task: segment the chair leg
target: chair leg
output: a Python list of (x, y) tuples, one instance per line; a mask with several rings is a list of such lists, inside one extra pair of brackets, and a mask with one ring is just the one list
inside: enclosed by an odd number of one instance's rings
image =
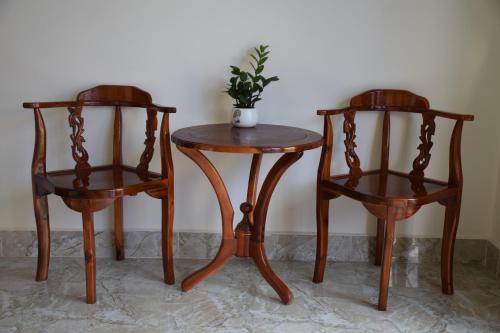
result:
[(50, 259), (50, 236), (49, 213), (47, 195), (40, 196), (34, 193), (34, 208), (36, 223), (38, 243), (38, 256), (36, 277), (36, 281), (43, 281), (47, 279)]
[(94, 230), (93, 213), (88, 210), (82, 210), (83, 224), (83, 233), (84, 251), (85, 259), (86, 281), (86, 300), (88, 304), (94, 304), (96, 301), (96, 266), (95, 247)]
[(124, 260), (125, 258), (124, 246), (123, 237), (123, 198), (117, 198), (114, 203), (114, 224), (115, 242), (116, 256), (116, 260)]
[(381, 218), (377, 219), (377, 230), (376, 239), (375, 258), (375, 262), (374, 262), (376, 266), (380, 266), (382, 261), (383, 250), (384, 246), (385, 230), (385, 220)]
[(327, 259), (328, 243), (328, 236), (329, 214), (329, 200), (325, 200), (321, 199), (318, 194), (316, 205), (317, 231), (317, 240), (316, 257), (314, 274), (313, 281), (315, 283), (320, 283), (323, 281), (326, 263)]
[(382, 261), (380, 280), (379, 296), (378, 311), (385, 311), (387, 307), (388, 293), (389, 283), (390, 279), (392, 258), (392, 253), (395, 230), (396, 219), (395, 218), (394, 208), (390, 207), (388, 209), (388, 214), (386, 225), (386, 230), (384, 240), (383, 254)]
[(442, 292), (449, 295), (453, 294), (453, 262), (454, 246), (459, 220), (459, 201), (457, 201), (446, 205), (444, 228), (443, 229), (442, 247), (441, 258), (441, 270), (442, 288)]
[(174, 204), (172, 196), (169, 195), (166, 199), (162, 199), (162, 255), (164, 275), (164, 279), (165, 283), (174, 285), (175, 281), (173, 259), (173, 221), (174, 213), (173, 215)]

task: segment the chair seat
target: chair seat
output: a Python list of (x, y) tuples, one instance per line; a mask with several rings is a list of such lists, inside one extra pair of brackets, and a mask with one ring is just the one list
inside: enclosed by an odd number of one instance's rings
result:
[(389, 170), (386, 174), (378, 170), (365, 173), (359, 177), (355, 177), (347, 175), (335, 176), (327, 180), (322, 181), (321, 186), (322, 191), (335, 195), (344, 195), (360, 201), (376, 204), (386, 204), (398, 202), (404, 202), (415, 205), (421, 205), (445, 199), (454, 196), (457, 192), (458, 187), (450, 186), (444, 182), (424, 178), (420, 180), (407, 174)]
[(60, 196), (78, 199), (93, 198), (108, 198), (119, 197), (127, 195), (134, 195), (140, 192), (166, 188), (167, 186), (167, 179), (161, 177), (159, 173), (148, 172), (144, 175), (139, 175), (134, 167), (122, 166), (115, 167), (110, 165), (106, 166), (92, 167), (87, 179), (78, 178), (74, 169), (59, 171), (47, 172), (46, 176), (35, 176), (35, 181), (39, 187), (49, 193), (53, 193)]

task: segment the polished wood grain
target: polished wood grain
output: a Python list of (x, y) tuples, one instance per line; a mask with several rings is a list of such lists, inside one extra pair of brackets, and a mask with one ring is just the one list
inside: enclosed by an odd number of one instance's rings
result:
[(355, 142), (356, 136), (356, 125), (354, 121), (356, 113), (356, 111), (351, 111), (344, 113), (344, 119), (343, 130), (346, 136), (344, 141), (345, 147), (345, 156), (346, 162), (349, 168), (349, 175), (355, 177), (359, 177), (362, 173), (360, 165), (360, 160), (358, 156), (355, 151), (355, 149), (357, 146)]
[[(260, 167), (262, 159), (263, 154), (254, 154), (252, 158), (251, 166), (248, 183), (247, 196), (247, 203), (249, 203), (253, 206), (255, 206), (257, 195), (258, 179), (260, 171)], [(253, 214), (249, 214), (249, 219), (251, 224), (253, 224)]]
[(387, 309), (388, 294), (390, 275), (391, 271), (392, 257), (392, 252), (394, 240), (397, 214), (397, 210), (401, 208), (392, 206), (386, 206), (387, 211), (384, 217), (386, 221), (385, 232), (383, 244), (384, 244), (383, 249), (379, 287), (379, 295), (378, 310), (383, 311)]
[(233, 231), (233, 224), (234, 212), (228, 192), (222, 179), (215, 167), (199, 150), (187, 148), (179, 145), (176, 147), (197, 164), (207, 177), (214, 189), (219, 203), (222, 220), (222, 239), (220, 248), (214, 259), (208, 265), (193, 273), (184, 279), (181, 286), (183, 291), (187, 291), (191, 289), (200, 282), (216, 273), (230, 257), (234, 255), (236, 250), (236, 242)]
[(152, 99), (149, 93), (136, 87), (131, 86), (109, 85), (100, 85), (81, 92), (77, 96), (76, 101), (39, 102), (24, 102), (22, 107), (32, 109), (61, 108), (78, 107), (91, 106), (130, 107), (135, 107), (148, 109), (164, 113), (175, 113), (177, 108), (162, 106), (152, 103)]
[(96, 259), (95, 248), (94, 229), (93, 212), (91, 212), (91, 203), (87, 200), (83, 200), (85, 206), (88, 206), (82, 210), (83, 228), (83, 235), (84, 251), (86, 274), (86, 299), (88, 304), (94, 304), (96, 301)]
[(421, 142), (417, 148), (419, 153), (413, 162), (413, 168), (409, 175), (420, 178), (424, 177), (424, 173), (430, 161), (431, 156), (430, 152), (433, 145), (432, 138), (435, 132), (435, 115), (428, 115), (422, 112), (422, 117), (423, 121), (421, 127), (420, 134), (420, 138), (419, 136)]
[[(452, 113), (430, 109), (427, 99), (404, 90), (390, 90), (379, 89), (368, 91), (352, 98), (349, 107), (329, 110), (320, 110), (316, 113), (324, 116), (324, 139), (322, 153), (318, 169), (317, 186), (317, 241), (316, 262), (313, 281), (317, 283), (322, 282), (325, 270), (328, 241), (328, 201), (343, 195), (361, 202), (368, 211), (377, 217), (377, 237), (375, 251), (375, 264), (381, 266), (378, 310), (386, 310), (387, 306), (394, 236), (396, 222), (408, 218), (414, 214), (424, 205), (437, 202), (446, 206), (442, 245), (441, 266), (442, 287), (445, 294), (453, 294), (453, 251), (459, 218), (463, 181), (460, 150), (463, 121), (473, 121), (473, 116)], [(422, 118), (417, 155), (413, 161), (411, 171), (406, 173), (389, 169), (390, 133), (390, 117), (392, 112), (406, 112), (420, 114)], [(382, 132), (380, 169), (364, 171), (360, 166), (360, 160), (356, 153), (356, 131), (355, 116), (362, 111), (372, 112), (379, 111), (384, 112)], [(436, 128), (435, 120), (437, 117), (454, 120), (455, 124), (450, 143), (449, 164), (449, 181), (436, 180), (425, 177), (425, 171), (430, 162), (433, 136)], [(347, 174), (331, 176), (331, 163), (333, 147), (333, 129), (330, 117), (335, 115), (344, 115), (345, 157), (349, 170)]]
[[(265, 228), (267, 212), (272, 194), (280, 179), (287, 169), (302, 156), (304, 150), (312, 149), (320, 146), (322, 142), (321, 136), (316, 133), (298, 128), (273, 125), (258, 125), (254, 129), (237, 128), (227, 124), (215, 124), (187, 128), (176, 131), (172, 136), (172, 141), (177, 144), (178, 149), (197, 164), (208, 178), (213, 187), (218, 199), (221, 211), (223, 232), (221, 245), (215, 258), (207, 265), (188, 276), (182, 283), (182, 290), (187, 291), (193, 288), (199, 283), (219, 271), (231, 256), (246, 257), (251, 257), (264, 278), (275, 290), (284, 304), (290, 304), (293, 299), (293, 295), (287, 286), (272, 269), (267, 259), (265, 248)], [(253, 154), (249, 177), (246, 201), (239, 205), (244, 217), (233, 233), (234, 211), (225, 185), (220, 175), (215, 168), (200, 150), (236, 153), (249, 153)], [(274, 164), (265, 179), (257, 196), (258, 176), (263, 153), (273, 152), (284, 152), (283, 156)]]
[(240, 205), (240, 209), (243, 214), (242, 221), (237, 226), (235, 230), (235, 236), (237, 240), (237, 245), (236, 256), (241, 257), (250, 257), (250, 238), (252, 233), (251, 230), (254, 224), (253, 215), (254, 209), (256, 202), (258, 179), (262, 157), (262, 154), (253, 154), (248, 183), (247, 196), (247, 201)]
[(146, 130), (145, 134), (146, 138), (144, 142), (145, 148), (140, 158), (139, 164), (136, 169), (138, 174), (143, 175), (147, 175), (149, 168), (149, 164), (152, 159), (154, 151), (154, 144), (156, 140), (155, 134), (157, 127), (157, 111), (149, 109), (147, 111)]
[(275, 188), (285, 171), (295, 162), (302, 157), (303, 152), (285, 153), (274, 165), (269, 172), (264, 181), (256, 203), (254, 217), (254, 225), (252, 229), (250, 255), (253, 259), (262, 275), (273, 288), (277, 292), (284, 304), (291, 304), (293, 300), (293, 295), (286, 285), (273, 271), (267, 259), (265, 248), (265, 228), (267, 213), (271, 197)]
[[(137, 194), (137, 193), (167, 185), (167, 180), (162, 178), (160, 174), (154, 173), (150, 173), (146, 176), (140, 175), (136, 172), (134, 167), (124, 165), (116, 167), (111, 165), (93, 167), (88, 177), (88, 186), (78, 186), (78, 184), (74, 183), (78, 176), (74, 169), (62, 170), (47, 172), (45, 176), (38, 175), (34, 178), (41, 188), (45, 190), (60, 196), (75, 198), (100, 198), (105, 197), (114, 198)], [(121, 179), (117, 183), (116, 179)]]
[(326, 264), (328, 247), (328, 234), (329, 212), (329, 201), (332, 197), (325, 194), (320, 185), (323, 179), (329, 179), (330, 175), (331, 163), (333, 151), (333, 128), (330, 116), (324, 116), (324, 139), (322, 148), (317, 176), (316, 193), (316, 209), (317, 231), (317, 241), (315, 267), (313, 279), (313, 282), (320, 283), (323, 281), (324, 272)]
[[(381, 155), (380, 170), (381, 170), (379, 183), (380, 183), (378, 195), (382, 196), (386, 196), (386, 187), (385, 185), (387, 182), (386, 176), (388, 171), (390, 144), (390, 111), (385, 110), (384, 113), (382, 134), (381, 149)], [(382, 262), (383, 250), (385, 234), (385, 228), (386, 220), (378, 218), (377, 221), (376, 242), (375, 249), (375, 265), (380, 266)]]
[(110, 103), (114, 105), (122, 105), (122, 103), (139, 103), (150, 104), (152, 103), (152, 99), (149, 93), (136, 87), (111, 85), (100, 85), (78, 93), (77, 97), (77, 101), (82, 101), (102, 103)]
[(175, 144), (190, 148), (220, 152), (245, 153), (262, 154), (260, 153), (296, 152), (315, 148), (320, 146), (322, 141), (322, 136), (315, 132), (293, 127), (276, 125), (260, 124), (252, 128), (241, 128), (235, 127), (230, 124), (212, 124), (184, 128), (179, 130), (174, 133), (172, 139)]
[[(160, 142), (161, 168), (161, 177), (167, 179), (167, 186), (166, 191), (162, 193), (159, 197), (162, 201), (162, 254), (164, 277), (164, 282), (171, 285), (175, 283), (173, 253), (173, 235), (174, 213), (174, 171), (170, 141), (169, 118), (164, 116), (163, 115), (160, 130)], [(166, 189), (162, 187), (164, 191)]]
[[(356, 179), (348, 175), (335, 176), (321, 182), (322, 189), (326, 192), (333, 194), (338, 194), (347, 196), (357, 200), (377, 204), (395, 203), (393, 204), (406, 203), (416, 205), (421, 205), (446, 198), (457, 191), (456, 189), (430, 179), (424, 178), (419, 181), (411, 176), (391, 171), (384, 173), (380, 170), (374, 170), (371, 172), (362, 174), (355, 182), (351, 180)], [(380, 192), (380, 188), (386, 188), (385, 194)]]
[[(169, 135), (169, 113), (175, 112), (175, 108), (159, 106), (152, 103), (150, 95), (137, 87), (102, 85), (84, 91), (78, 94), (76, 101), (62, 102), (29, 102), (22, 104), (26, 108), (33, 108), (35, 117), (35, 146), (32, 165), (33, 196), (38, 239), (38, 259), (36, 280), (47, 280), (50, 254), (50, 234), (47, 195), (52, 193), (60, 196), (68, 207), (82, 214), (87, 296), (87, 303), (91, 304), (96, 302), (96, 270), (93, 213), (113, 204), (114, 208), (115, 243), (117, 261), (125, 258), (123, 235), (123, 197), (145, 192), (151, 196), (162, 200), (162, 248), (164, 275), (165, 283), (174, 284), (173, 261), (172, 257), (174, 196), (173, 189), (173, 171)], [(52, 171), (46, 171), (46, 130), (41, 112), (41, 108), (66, 108), (69, 113), (68, 121), (71, 129), (71, 153), (76, 165), (73, 169)], [(89, 154), (85, 145), (85, 126), (83, 109), (88, 106), (110, 106), (114, 108), (113, 145), (112, 165), (91, 166)], [(138, 107), (147, 109), (145, 150), (141, 156), (138, 167), (125, 166), (122, 161), (122, 107)], [(161, 174), (149, 172), (149, 164), (153, 155), (157, 122), (156, 115), (158, 111), (163, 113), (160, 135), (160, 143), (162, 166)]]
[(89, 156), (83, 145), (85, 141), (83, 134), (84, 130), (84, 119), (81, 114), (82, 112), (82, 107), (67, 107), (70, 114), (68, 118), (69, 124), (72, 130), (70, 137), (72, 144), (71, 146), (72, 156), (75, 162), (75, 173), (79, 176), (75, 181), (78, 186), (87, 186), (88, 182), (87, 178), (91, 171), (91, 167), (88, 161), (89, 160)]
[[(114, 203), (114, 226), (115, 244), (116, 260), (122, 260), (125, 258), (123, 234), (123, 197), (118, 197)], [(113, 160), (112, 164), (114, 168), (118, 168), (123, 164), (122, 159), (122, 112), (120, 106), (115, 106), (113, 133)], [(123, 186), (123, 177), (121, 172), (113, 172), (115, 186), (118, 187)]]
[(46, 130), (43, 118), (40, 109), (34, 108), (35, 128), (35, 144), (31, 170), (32, 174), (32, 189), (34, 209), (36, 222), (38, 245), (38, 257), (36, 277), (36, 281), (43, 281), (47, 279), (50, 256), (50, 232), (49, 215), (47, 193), (36, 184), (35, 177), (46, 174)]
[(457, 192), (455, 200), (445, 200), (440, 202), (446, 206), (445, 217), (445, 222), (443, 230), (443, 235), (441, 257), (441, 267), (442, 289), (443, 293), (451, 295), (453, 292), (453, 262), (454, 246), (460, 214), (463, 185), (463, 178), (461, 162), (461, 144), (463, 121), (460, 120), (455, 123), (450, 144), (449, 161), (449, 176), (448, 183), (457, 187)]

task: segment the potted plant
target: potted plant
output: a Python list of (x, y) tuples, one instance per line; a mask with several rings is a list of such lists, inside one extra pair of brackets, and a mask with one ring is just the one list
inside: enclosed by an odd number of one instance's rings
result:
[(234, 126), (241, 127), (253, 127), (257, 124), (258, 118), (257, 110), (255, 108), (255, 103), (261, 100), (261, 95), (264, 89), (269, 83), (280, 80), (277, 76), (266, 78), (262, 75), (264, 68), (264, 64), (268, 59), (269, 52), (268, 45), (261, 45), (254, 49), (255, 53), (250, 55), (253, 60), (250, 61), (250, 65), (253, 69), (253, 73), (242, 71), (238, 66), (230, 66), (232, 76), (230, 79), (225, 92), (234, 99), (232, 122)]

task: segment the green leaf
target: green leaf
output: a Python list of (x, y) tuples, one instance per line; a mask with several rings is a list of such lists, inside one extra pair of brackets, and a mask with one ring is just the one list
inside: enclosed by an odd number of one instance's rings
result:
[(235, 75), (239, 75), (241, 71), (237, 66), (230, 66), (231, 70), (232, 69), (231, 73)]
[(258, 83), (254, 83), (254, 87), (253, 88), (254, 92), (259, 91), (260, 94), (263, 90), (263, 87), (259, 84)]
[(268, 57), (263, 57), (263, 59), (262, 57), (258, 63), (259, 65), (263, 65), (265, 62), (266, 61), (268, 60)]
[(246, 90), (250, 91), (252, 86), (252, 83), (248, 81), (245, 82), (244, 81), (242, 86), (244, 90)]
[(245, 72), (240, 72), (239, 76), (240, 80), (244, 82), (245, 80), (246, 82), (248, 78), (248, 74)]
[(240, 104), (245, 105), (250, 102), (250, 100), (248, 96), (243, 95), (239, 95), (238, 98), (240, 102)]
[(269, 78), (264, 78), (262, 79), (263, 85), (264, 87), (268, 85), (270, 83), (276, 81), (277, 81), (280, 79), (276, 76)]
[(233, 77), (231, 77), (225, 91), (228, 95), (234, 99), (233, 105), (236, 107), (253, 107), (255, 103), (261, 100), (261, 94), (266, 86), (272, 82), (280, 80), (277, 76), (266, 78), (261, 75), (264, 70), (264, 63), (268, 60), (270, 52), (268, 49), (269, 45), (260, 45), (254, 48), (250, 55), (251, 59), (249, 63), (253, 70), (253, 73), (247, 72), (242, 70), (236, 66), (230, 66)]

